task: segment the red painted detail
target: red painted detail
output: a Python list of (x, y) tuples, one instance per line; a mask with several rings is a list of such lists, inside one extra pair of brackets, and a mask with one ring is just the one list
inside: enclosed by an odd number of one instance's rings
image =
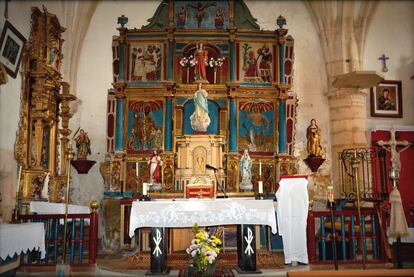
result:
[(108, 117), (108, 127), (107, 125), (108, 134), (107, 134), (109, 138), (113, 138), (114, 134), (114, 116), (113, 114), (109, 114)]
[(292, 62), (290, 60), (286, 60), (285, 63), (285, 74), (286, 76), (290, 76), (292, 72)]
[(292, 119), (288, 119), (286, 123), (286, 137), (287, 143), (291, 143), (292, 142), (293, 130), (293, 121)]

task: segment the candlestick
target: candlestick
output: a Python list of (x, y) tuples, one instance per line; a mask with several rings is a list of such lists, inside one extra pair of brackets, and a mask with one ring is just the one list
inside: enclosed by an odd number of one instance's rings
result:
[(262, 174), (262, 164), (260, 160), (259, 165), (259, 176), (263, 175)]
[(139, 175), (139, 164), (137, 160), (136, 165), (136, 177), (140, 176)]
[(147, 194), (147, 183), (143, 183), (143, 196), (146, 196)]
[(259, 194), (263, 194), (263, 181), (259, 181), (258, 184), (258, 192)]

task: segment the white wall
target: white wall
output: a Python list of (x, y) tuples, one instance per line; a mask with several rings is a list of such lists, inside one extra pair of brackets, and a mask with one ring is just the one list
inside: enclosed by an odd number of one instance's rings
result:
[[(367, 113), (369, 117), (367, 121), (368, 130), (380, 126), (401, 126), (414, 125), (414, 81), (409, 77), (414, 75), (414, 1), (381, 1), (371, 23), (370, 27), (367, 32), (367, 38), (363, 60), (364, 69), (369, 70), (374, 70), (384, 75), (386, 80), (402, 80), (402, 86), (403, 112), (403, 118), (399, 119), (370, 117), (370, 111), (369, 102), (367, 102)], [(390, 58), (387, 62), (388, 72), (382, 72), (382, 61), (377, 59), (383, 54), (385, 54)]]

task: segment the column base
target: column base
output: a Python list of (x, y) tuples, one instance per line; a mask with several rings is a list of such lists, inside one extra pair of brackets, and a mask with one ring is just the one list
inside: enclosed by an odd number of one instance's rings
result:
[(234, 267), (234, 268), (238, 274), (262, 274), (262, 271), (256, 269), (256, 270), (249, 271), (243, 270), (238, 266)]

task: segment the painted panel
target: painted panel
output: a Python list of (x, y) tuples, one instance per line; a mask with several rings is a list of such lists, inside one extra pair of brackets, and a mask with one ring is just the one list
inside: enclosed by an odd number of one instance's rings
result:
[(163, 44), (157, 43), (134, 43), (130, 45), (129, 69), (130, 67), (129, 73), (130, 71), (129, 81), (136, 82), (154, 82), (161, 81), (162, 77), (164, 73), (163, 48)]
[(226, 29), (229, 25), (229, 5), (228, 1), (202, 1), (198, 2), (194, 1), (174, 1), (174, 22), (176, 27), (180, 29)]
[(159, 100), (153, 101), (131, 101), (128, 106), (128, 139), (127, 146), (128, 152), (133, 152), (139, 150), (163, 149), (163, 102)]
[[(208, 109), (209, 113), (208, 114), (210, 118), (210, 124), (207, 129), (207, 134), (219, 134), (219, 107), (216, 102), (212, 101), (213, 100), (208, 100)], [(184, 128), (184, 134), (186, 135), (190, 134), (194, 134), (194, 132), (191, 126), (190, 116), (194, 113), (195, 108), (194, 106), (194, 102), (191, 98), (184, 106), (184, 120), (183, 124)]]
[(273, 79), (273, 58), (274, 54), (272, 45), (263, 43), (244, 43), (240, 45), (239, 54), (239, 58), (241, 65), (239, 74), (241, 82), (250, 83), (271, 83)]
[(255, 101), (239, 102), (238, 149), (240, 151), (247, 149), (252, 152), (274, 152), (275, 150), (274, 130), (275, 110), (274, 103), (263, 100), (253, 100)]

